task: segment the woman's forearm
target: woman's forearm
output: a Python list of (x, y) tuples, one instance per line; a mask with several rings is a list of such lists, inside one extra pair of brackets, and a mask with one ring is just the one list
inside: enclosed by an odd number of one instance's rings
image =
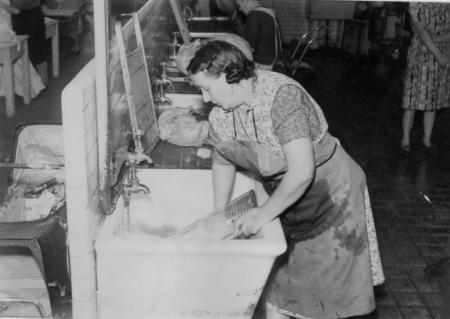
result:
[(271, 196), (267, 200), (263, 205), (262, 208), (265, 214), (267, 214), (269, 220), (274, 219), (294, 203), (303, 195), (310, 184), (313, 178), (313, 174), (306, 171), (300, 174), (296, 172), (291, 172), (288, 170), (277, 188)]
[(230, 199), (236, 173), (236, 169), (234, 165), (226, 165), (217, 163), (213, 163), (212, 167), (213, 177), (214, 206), (216, 210), (223, 209), (227, 204)]
[(424, 28), (421, 24), (415, 21), (414, 20), (413, 24), (419, 37), (428, 49), (438, 60), (442, 60), (443, 54), (437, 47), (435, 43), (430, 35)]
[(261, 208), (264, 214), (266, 214), (267, 220), (271, 220), (275, 218), (300, 198), (305, 192), (312, 181), (315, 173), (314, 151), (313, 149), (312, 142), (308, 139), (298, 139), (300, 140), (295, 140), (285, 145), (284, 150), (288, 163), (288, 169), (278, 187)]

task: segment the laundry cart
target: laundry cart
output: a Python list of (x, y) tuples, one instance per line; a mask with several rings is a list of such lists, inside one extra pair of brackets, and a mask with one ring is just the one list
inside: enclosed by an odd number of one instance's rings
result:
[(0, 169), (9, 169), (6, 194), (0, 206), (0, 317), (16, 317), (49, 318), (54, 315), (51, 304), (54, 297), (67, 297), (70, 293), (70, 279), (67, 265), (66, 226), (67, 219), (65, 208), (63, 140), (62, 126), (54, 124), (29, 124), (16, 127), (13, 151), (9, 161), (0, 163)]

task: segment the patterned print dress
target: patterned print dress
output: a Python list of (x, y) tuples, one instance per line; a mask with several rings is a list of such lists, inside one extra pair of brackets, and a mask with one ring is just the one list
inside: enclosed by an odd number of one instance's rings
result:
[[(408, 53), (407, 66), (404, 84), (403, 105), (403, 109), (410, 109), (428, 111), (434, 111), (443, 108), (450, 107), (450, 66), (441, 66), (432, 52), (426, 46), (415, 32), (412, 38)], [(410, 20), (421, 23), (432, 38), (441, 35), (450, 33), (450, 4), (446, 3), (439, 3), (411, 2), (409, 6)], [(437, 48), (445, 55), (450, 57), (450, 41), (445, 42), (436, 43)]]

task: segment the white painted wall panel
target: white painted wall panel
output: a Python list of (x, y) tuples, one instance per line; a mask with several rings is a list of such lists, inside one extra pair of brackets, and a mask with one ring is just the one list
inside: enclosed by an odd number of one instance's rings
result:
[(83, 69), (65, 88), (62, 94), (62, 112), (65, 147), (66, 183), (68, 223), (68, 239), (70, 250), (70, 262), (72, 286), (73, 319), (96, 319), (96, 272), (94, 248), (93, 243), (101, 218), (101, 213), (99, 209), (97, 192), (98, 188), (98, 166), (96, 112), (95, 85), (95, 70), (94, 59), (83, 68)]

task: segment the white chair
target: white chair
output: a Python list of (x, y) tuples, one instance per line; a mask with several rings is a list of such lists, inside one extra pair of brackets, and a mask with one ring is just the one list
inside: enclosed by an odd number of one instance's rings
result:
[(61, 37), (66, 37), (73, 41), (73, 51), (77, 54), (80, 50), (80, 41), (83, 33), (84, 17), (86, 15), (91, 4), (91, 0), (54, 0), (57, 4), (57, 8), (49, 8), (43, 5), (43, 12), (45, 16), (59, 21), (60, 31)]
[(14, 86), (15, 80), (14, 63), (20, 59), (22, 68), (22, 80), (24, 104), (30, 104), (30, 86), (31, 86), (28, 51), (28, 41), (27, 43), (28, 36), (23, 35), (19, 35), (16, 40), (4, 41), (0, 41), (0, 67), (3, 67), (3, 76), (0, 71), (0, 81), (4, 80), (4, 93), (6, 100), (6, 113), (7, 117), (13, 117), (15, 114), (15, 90)]
[[(319, 32), (326, 27), (320, 26), (313, 30), (314, 31), (304, 33), (298, 43), (296, 47), (291, 56), (291, 59), (293, 68), (289, 76), (294, 76), (300, 66), (308, 69), (312, 69), (307, 63), (303, 62), (305, 56), (313, 42), (314, 42), (320, 37)], [(298, 55), (299, 51), (301, 53)]]

